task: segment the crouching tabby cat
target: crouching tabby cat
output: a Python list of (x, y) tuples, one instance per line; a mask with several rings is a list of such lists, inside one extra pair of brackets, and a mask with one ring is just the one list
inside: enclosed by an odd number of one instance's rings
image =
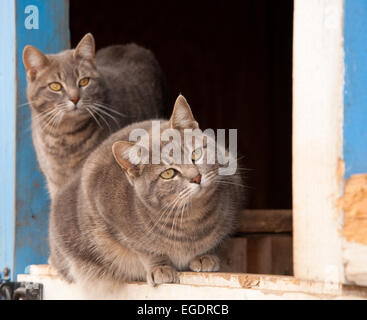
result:
[[(130, 132), (138, 128), (146, 130), (151, 140), (158, 138), (152, 135), (152, 120), (133, 124), (113, 134), (92, 153), (77, 176), (56, 195), (52, 205), (50, 221), (50, 263), (67, 280), (72, 282), (91, 283), (95, 280), (118, 283), (131, 280), (146, 280), (152, 285), (178, 281), (176, 270), (190, 269), (194, 271), (219, 271), (220, 263), (214, 251), (233, 230), (236, 222), (240, 204), (240, 177), (236, 175), (218, 176), (219, 164), (198, 163), (200, 158), (206, 156), (207, 151), (205, 141), (201, 147), (194, 149), (192, 143), (183, 140), (178, 152), (189, 155), (191, 163), (183, 164), (169, 162), (162, 158), (161, 164), (152, 164), (151, 157), (147, 164), (137, 164), (128, 156), (135, 145), (128, 141)], [(178, 96), (170, 121), (160, 120), (160, 131), (170, 128), (177, 129), (183, 139), (183, 129), (194, 129), (198, 126), (184, 97)], [(163, 147), (160, 136), (157, 143)]]
[(95, 54), (95, 44), (92, 34), (87, 34), (74, 50), (66, 50), (56, 54), (45, 55), (33, 46), (25, 46), (23, 54), (23, 59), (27, 75), (27, 93), (28, 101), (31, 107), (33, 141), (41, 170), (46, 177), (48, 188), (52, 199), (58, 188), (64, 185), (77, 171), (94, 148), (102, 142), (108, 135), (130, 123), (160, 116), (164, 98), (162, 74), (158, 63), (151, 52), (134, 44), (110, 46), (100, 50)]

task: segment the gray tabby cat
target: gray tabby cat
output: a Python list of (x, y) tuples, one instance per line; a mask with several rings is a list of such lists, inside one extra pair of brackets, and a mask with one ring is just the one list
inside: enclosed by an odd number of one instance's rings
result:
[(45, 175), (52, 200), (57, 190), (67, 182), (77, 171), (93, 149), (101, 143), (108, 135), (130, 123), (159, 116), (163, 105), (163, 83), (161, 70), (158, 63), (151, 52), (134, 44), (110, 46), (100, 50), (95, 54), (95, 43), (92, 34), (87, 34), (80, 42), (75, 50), (66, 50), (58, 54), (45, 55), (33, 46), (24, 47), (23, 58), (28, 80), (27, 95), (31, 108), (33, 141), (41, 169)]
[[(138, 128), (146, 130), (152, 140), (152, 120), (133, 124), (113, 134), (92, 153), (77, 176), (56, 195), (52, 205), (50, 221), (50, 263), (66, 280), (90, 286), (96, 279), (109, 284), (133, 280), (146, 280), (152, 285), (179, 281), (176, 270), (190, 269), (194, 271), (219, 271), (220, 263), (214, 251), (233, 230), (237, 220), (242, 194), (239, 189), (241, 180), (239, 175), (223, 176), (218, 175), (219, 164), (196, 163), (201, 157), (205, 157), (207, 152), (206, 145), (193, 150), (192, 143), (184, 145), (183, 130), (197, 128), (198, 126), (184, 97), (178, 96), (170, 121), (160, 120), (161, 132), (169, 127), (179, 130), (182, 139), (182, 155), (184, 148), (189, 148), (191, 164), (170, 164), (164, 161), (160, 164), (151, 164), (151, 156), (148, 164), (133, 164), (127, 155), (135, 144), (127, 140), (131, 131)], [(164, 145), (159, 138), (158, 144)]]

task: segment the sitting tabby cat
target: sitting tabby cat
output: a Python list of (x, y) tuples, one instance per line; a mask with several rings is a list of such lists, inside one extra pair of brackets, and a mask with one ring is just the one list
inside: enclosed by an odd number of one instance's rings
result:
[(100, 50), (95, 54), (95, 48), (94, 37), (88, 33), (80, 42), (75, 50), (66, 50), (58, 54), (45, 55), (33, 46), (24, 47), (23, 58), (28, 80), (27, 95), (31, 108), (33, 141), (41, 170), (45, 174), (51, 198), (52, 199), (57, 190), (67, 182), (77, 171), (93, 149), (101, 143), (110, 133), (119, 129), (130, 123), (159, 116), (163, 105), (163, 85), (162, 74), (158, 63), (151, 52), (134, 44), (110, 46)]
[[(138, 128), (145, 129), (152, 140), (151, 128), (152, 120), (133, 124), (115, 133), (105, 140), (90, 156), (77, 176), (57, 194), (52, 204), (50, 223), (50, 263), (68, 281), (89, 284), (98, 279), (114, 283), (132, 280), (146, 280), (152, 285), (178, 281), (176, 270), (190, 269), (194, 271), (219, 271), (220, 263), (214, 251), (229, 234), (233, 231), (240, 205), (240, 175), (218, 176), (219, 164), (198, 164), (194, 162), (207, 153), (205, 144), (199, 149), (194, 150), (190, 144), (183, 145), (181, 152), (187, 147), (192, 158), (192, 164), (177, 164), (165, 162), (158, 164), (133, 164), (126, 155), (135, 144), (127, 141), (132, 130)], [(184, 97), (178, 96), (170, 121), (160, 120), (161, 132), (168, 128), (178, 129), (182, 137), (183, 129), (199, 127)]]

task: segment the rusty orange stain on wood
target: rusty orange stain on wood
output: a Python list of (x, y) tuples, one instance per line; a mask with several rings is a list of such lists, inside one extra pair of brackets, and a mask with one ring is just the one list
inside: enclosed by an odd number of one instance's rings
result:
[(344, 212), (344, 231), (343, 231), (345, 239), (350, 242), (355, 242), (367, 245), (367, 174), (357, 174), (350, 177), (346, 182), (344, 190), (344, 196), (341, 198), (339, 203), (341, 208)]
[(344, 183), (345, 167), (345, 161), (343, 159), (339, 158), (338, 161), (337, 169), (337, 173), (338, 185), (342, 185), (343, 181)]
[(242, 275), (244, 276), (240, 276), (238, 280), (239, 280), (239, 283), (242, 288), (249, 288), (258, 287), (260, 283), (260, 278), (255, 278), (257, 277)]

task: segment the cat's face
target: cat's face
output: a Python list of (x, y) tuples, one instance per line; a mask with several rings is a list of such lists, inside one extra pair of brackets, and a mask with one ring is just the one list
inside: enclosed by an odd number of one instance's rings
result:
[[(127, 175), (136, 192), (140, 199), (150, 207), (158, 209), (160, 213), (163, 209), (180, 208), (192, 204), (192, 200), (201, 198), (209, 198), (216, 191), (218, 184), (215, 182), (218, 177), (218, 163), (208, 161), (208, 146), (213, 142), (210, 137), (204, 135), (202, 140), (203, 143), (195, 146), (193, 142), (183, 138), (183, 133), (184, 129), (194, 129), (198, 127), (197, 123), (194, 119), (189, 106), (184, 98), (181, 96), (177, 99), (171, 119), (167, 124), (162, 126), (161, 131), (167, 128), (173, 128), (179, 131), (181, 135), (180, 152), (181, 150), (181, 163), (172, 162), (172, 158), (162, 156), (161, 160), (159, 164), (145, 164), (134, 165), (127, 159), (130, 148), (135, 148), (134, 144), (129, 142), (119, 141), (114, 144), (113, 151), (115, 158)], [(160, 142), (161, 150), (170, 142), (164, 143)]]
[(191, 155), (192, 164), (177, 164), (162, 161), (160, 165), (143, 165), (143, 171), (134, 180), (134, 186), (135, 190), (141, 199), (145, 201), (148, 205), (154, 208), (171, 207), (183, 207), (191, 200), (205, 196), (210, 196), (216, 189), (217, 185), (214, 181), (218, 174), (218, 164), (207, 164), (205, 160), (201, 163), (197, 163), (201, 158), (205, 158), (207, 154), (207, 147), (204, 145), (194, 149), (191, 145), (187, 145), (181, 149), (182, 155), (184, 158), (184, 148), (189, 152), (185, 152)]
[(25, 47), (23, 55), (24, 62), (27, 73), (28, 86), (27, 90), (29, 103), (36, 112), (40, 114), (40, 118), (50, 123), (72, 118), (85, 118), (90, 117), (94, 107), (93, 104), (103, 101), (105, 91), (103, 81), (96, 68), (94, 59), (95, 51), (94, 39), (89, 33), (81, 41), (75, 50), (68, 50), (55, 55), (45, 55), (35, 48), (31, 46)]

